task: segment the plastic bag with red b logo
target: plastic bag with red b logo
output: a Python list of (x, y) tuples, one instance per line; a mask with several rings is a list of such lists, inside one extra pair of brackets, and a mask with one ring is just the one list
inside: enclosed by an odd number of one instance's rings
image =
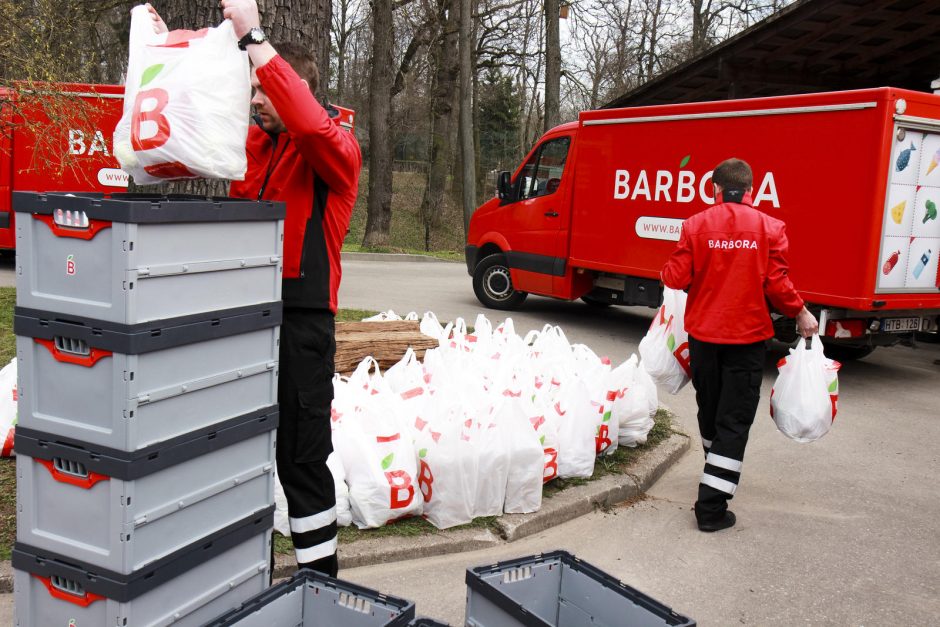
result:
[(657, 312), (649, 330), (639, 344), (639, 350), (643, 366), (657, 384), (664, 387), (670, 394), (677, 394), (690, 380), (690, 367), (688, 341), (688, 335), (684, 326), (684, 317), (687, 295), (681, 291), (664, 288), (663, 303)]
[(152, 184), (173, 179), (200, 178), (243, 179), (247, 166), (245, 150), (250, 96), (249, 63), (247, 53), (239, 50), (231, 21), (225, 20), (217, 27), (198, 31), (176, 30), (158, 35), (153, 32), (152, 21), (144, 5), (132, 9), (129, 45), (129, 59), (125, 87), (124, 113), (114, 132), (114, 152), (122, 168), (139, 184)]

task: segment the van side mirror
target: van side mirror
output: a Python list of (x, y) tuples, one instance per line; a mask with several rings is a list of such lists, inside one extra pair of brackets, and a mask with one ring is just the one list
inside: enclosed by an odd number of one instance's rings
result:
[(511, 195), (511, 176), (509, 171), (500, 171), (497, 176), (497, 195), (500, 200), (508, 200)]

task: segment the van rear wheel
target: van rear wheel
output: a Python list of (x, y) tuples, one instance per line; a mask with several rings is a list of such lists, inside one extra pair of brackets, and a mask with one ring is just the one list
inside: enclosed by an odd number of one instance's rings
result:
[(526, 298), (527, 293), (518, 291), (513, 287), (508, 265), (503, 254), (492, 254), (482, 259), (475, 269), (473, 277), (473, 288), (478, 300), (488, 308), (502, 310), (513, 310), (519, 307)]

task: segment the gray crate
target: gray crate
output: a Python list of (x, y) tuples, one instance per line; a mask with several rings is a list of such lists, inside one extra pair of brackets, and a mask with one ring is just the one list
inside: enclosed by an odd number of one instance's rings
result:
[(270, 583), (271, 509), (266, 514), (204, 541), (164, 564), (131, 577), (122, 577), (78, 565), (73, 562), (17, 545), (13, 550), (15, 621), (16, 627), (32, 627), (57, 625), (129, 627), (160, 626), (197, 627), (236, 607), (265, 589)]
[(465, 624), (469, 627), (633, 627), (695, 626), (695, 622), (589, 564), (564, 551), (554, 552), (468, 569), (466, 579), (468, 589)]
[(280, 302), (213, 314), (132, 326), (112, 325), (88, 319), (63, 319), (56, 314), (16, 308), (14, 327), (17, 337), (19, 413), (18, 425), (104, 447), (135, 451), (276, 403)]
[(254, 413), (227, 423), (220, 428), (181, 438), (172, 443), (131, 454), (101, 448), (18, 427), (15, 439), (17, 474), (17, 541), (42, 550), (64, 555), (96, 567), (127, 575), (239, 520), (251, 512), (263, 510), (274, 502), (273, 478), (277, 411)]
[(280, 300), (281, 278), (284, 209), (282, 203), (176, 196), (115, 195), (107, 199), (92, 195), (44, 194), (15, 191), (12, 204), (16, 214), (17, 274), (17, 305), (127, 324)]
[(382, 594), (370, 589), (330, 577), (311, 570), (301, 570), (290, 579), (269, 589), (244, 603), (241, 607), (221, 616), (205, 627), (406, 627), (414, 617), (415, 611), (414, 604), (406, 600)]

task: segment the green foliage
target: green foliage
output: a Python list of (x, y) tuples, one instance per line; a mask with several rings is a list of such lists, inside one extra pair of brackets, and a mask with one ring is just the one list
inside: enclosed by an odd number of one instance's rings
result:
[(0, 367), (5, 366), (10, 360), (14, 358), (16, 353), (15, 336), (13, 332), (13, 315), (16, 297), (16, 292), (14, 287), (0, 287)]
[(521, 99), (513, 79), (503, 74), (496, 68), (488, 68), (482, 79), (480, 88), (479, 109), (480, 163), (487, 167), (495, 167), (499, 169), (513, 169), (520, 159), (523, 149), (518, 143), (521, 118)]

